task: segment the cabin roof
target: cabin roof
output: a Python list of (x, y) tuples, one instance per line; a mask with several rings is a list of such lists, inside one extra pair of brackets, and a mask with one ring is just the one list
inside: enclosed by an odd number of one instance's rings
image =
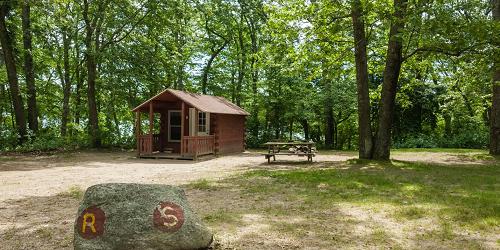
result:
[(177, 90), (171, 89), (167, 89), (141, 104), (132, 110), (135, 112), (147, 107), (151, 101), (164, 101), (172, 99), (173, 96), (183, 101), (201, 111), (205, 112), (222, 114), (245, 115), (250, 115), (245, 110), (232, 103), (223, 97), (207, 95), (198, 94)]

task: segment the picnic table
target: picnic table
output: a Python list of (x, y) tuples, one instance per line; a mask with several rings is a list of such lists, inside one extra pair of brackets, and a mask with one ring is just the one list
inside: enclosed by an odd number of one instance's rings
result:
[(307, 156), (307, 160), (312, 162), (312, 158), (315, 154), (314, 142), (305, 142), (293, 141), (291, 142), (269, 142), (262, 144), (268, 147), (268, 152), (264, 154), (265, 158), (270, 162), (271, 156), (273, 159), (273, 161), (276, 161), (276, 155), (288, 155)]

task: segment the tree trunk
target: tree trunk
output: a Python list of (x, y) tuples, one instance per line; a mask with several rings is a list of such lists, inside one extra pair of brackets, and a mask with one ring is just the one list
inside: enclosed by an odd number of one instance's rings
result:
[(226, 46), (228, 43), (226, 40), (223, 45), (220, 46), (220, 47), (213, 51), (207, 63), (207, 64), (203, 70), (202, 79), (201, 86), (202, 84), (202, 93), (205, 94), (207, 93), (207, 88), (209, 71), (210, 71), (212, 64), (215, 59)]
[(334, 149), (338, 149), (339, 142), (338, 139), (338, 124), (334, 116), (333, 125), (333, 147)]
[[(500, 155), (500, 52), (500, 48), (495, 48), (495, 53), (493, 56), (494, 63), (493, 65), (492, 90), (493, 94), (492, 99), (492, 105), (490, 117), (490, 154), (495, 155)], [(496, 23), (500, 23), (500, 0), (494, 0), (492, 9), (493, 19)]]
[(0, 84), (0, 94), (1, 98), (0, 107), (0, 128), (3, 128), (4, 122), (5, 122), (4, 115), (5, 114), (7, 113), (3, 110), (5, 110), (4, 105), (8, 105), (7, 100), (8, 98), (6, 94), (5, 87), (3, 84)]
[(67, 35), (67, 31), (64, 27), (62, 36), (63, 40), (63, 59), (64, 69), (63, 92), (63, 103), (61, 125), (61, 136), (66, 136), (67, 130), (67, 125), (69, 118), (69, 103), (71, 86), (70, 79), (69, 51), (70, 41)]
[(87, 77), (88, 89), (87, 95), (88, 99), (89, 121), (89, 125), (91, 140), (91, 145), (94, 147), (101, 147), (101, 141), (99, 133), (98, 114), (96, 102), (96, 92), (95, 87), (97, 72), (97, 65), (95, 61), (95, 56), (96, 51), (92, 44), (92, 39), (94, 31), (95, 26), (91, 23), (88, 14), (89, 5), (87, 0), (84, 0), (84, 9), (83, 14), (86, 25), (85, 24), (86, 34), (85, 40), (86, 54)]
[[(75, 104), (74, 111), (75, 111), (74, 116), (74, 120), (75, 124), (79, 125), (80, 121), (80, 115), (81, 95), (81, 91), (83, 83), (83, 79), (82, 70), (80, 63), (78, 62), (76, 68), (75, 76), (76, 80), (75, 100)], [(81, 60), (80, 59), (80, 53), (79, 46), (75, 46), (76, 48), (76, 57), (77, 61)], [(74, 40), (78, 41), (78, 38)]]
[(258, 97), (258, 92), (257, 94), (258, 85), (259, 71), (257, 67), (257, 54), (259, 49), (258, 44), (257, 35), (258, 29), (252, 19), (247, 22), (250, 30), (251, 46), (251, 52), (252, 52), (250, 64), (251, 73), (252, 81), (252, 108), (250, 120), (251, 122), (249, 127), (251, 135), (258, 141), (259, 131), (259, 121), (258, 116), (259, 112)]
[(303, 128), (304, 133), (304, 137), (307, 142), (309, 139), (309, 124), (307, 120), (303, 119), (302, 121), (301, 119), (301, 124)]
[(369, 89), (368, 82), (367, 56), (366, 49), (367, 44), (365, 35), (363, 13), (362, 5), (360, 0), (354, 0), (352, 6), (352, 17), (354, 33), (355, 51), (356, 74), (357, 90), (358, 112), (358, 128), (359, 138), (358, 142), (359, 152), (359, 158), (364, 159), (371, 159), (373, 151), (373, 137), (371, 128), (370, 107)]
[[(184, 42), (183, 35), (180, 30), (175, 32), (175, 36), (177, 48), (177, 63), (175, 68), (176, 72), (176, 80), (174, 86), (175, 89), (184, 90), (184, 67), (183, 50)], [(177, 17), (176, 22), (178, 26), (176, 27), (180, 27), (182, 25), (181, 21)]]
[(236, 70), (232, 69), (231, 70), (231, 102), (234, 103), (236, 102)]
[(334, 138), (334, 124), (333, 109), (332, 109), (330, 100), (327, 99), (325, 105), (326, 122), (325, 139), (325, 146), (330, 149), (333, 148)]
[(401, 31), (405, 25), (404, 20), (406, 12), (407, 0), (394, 0), (394, 19), (391, 24), (389, 36), (389, 40), (386, 58), (386, 63), (383, 75), (383, 82), (379, 113), (379, 123), (373, 158), (383, 160), (388, 160), (390, 156), (391, 135), (392, 121), (394, 113), (395, 99), (397, 88), (398, 80), (402, 62), (402, 42)]
[(240, 23), (240, 27), (238, 29), (238, 37), (239, 55), (239, 59), (238, 76), (236, 90), (236, 104), (241, 107), (241, 99), (242, 95), (241, 94), (244, 77), (246, 65), (246, 56), (244, 46), (244, 40), (242, 28), (243, 18), (243, 13), (240, 13), (241, 17)]
[(447, 111), (444, 115), (443, 113), (444, 122), (445, 122), (444, 134), (446, 138), (450, 138), (452, 135), (452, 131), (451, 116)]
[(23, 103), (21, 94), (19, 90), (18, 78), (17, 73), (14, 53), (13, 50), (13, 42), (7, 29), (5, 19), (8, 14), (9, 10), (8, 2), (2, 2), (0, 8), (0, 40), (2, 48), (8, 79), (11, 97), (15, 115), (15, 119), (20, 139), (20, 143), (24, 142), (26, 138), (26, 120), (25, 120)]
[(23, 34), (24, 56), (24, 68), (26, 80), (27, 92), (28, 119), (29, 129), (35, 133), (38, 131), (38, 114), (36, 98), (36, 91), (34, 71), (33, 63), (32, 50), (32, 46), (30, 16), (30, 0), (23, 0), (22, 11), (22, 26)]

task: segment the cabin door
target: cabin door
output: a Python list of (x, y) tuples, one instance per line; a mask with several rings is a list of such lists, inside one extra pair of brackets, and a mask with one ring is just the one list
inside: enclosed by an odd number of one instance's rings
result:
[(181, 111), (179, 110), (169, 110), (168, 113), (168, 142), (172, 142), (177, 143), (181, 141), (181, 130), (182, 132), (181, 123)]

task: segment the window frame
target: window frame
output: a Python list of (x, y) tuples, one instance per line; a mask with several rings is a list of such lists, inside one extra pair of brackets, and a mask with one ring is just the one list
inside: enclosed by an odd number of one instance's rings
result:
[[(197, 128), (198, 136), (206, 136), (210, 134), (210, 122), (209, 124), (210, 118), (209, 119), (210, 114), (211, 113), (207, 112), (198, 111), (197, 118), (197, 125), (196, 123)], [(205, 128), (205, 131), (200, 131), (200, 128), (201, 126)], [(200, 119), (202, 114), (204, 114), (204, 118)], [(200, 121), (203, 120), (205, 124), (201, 124)]]

